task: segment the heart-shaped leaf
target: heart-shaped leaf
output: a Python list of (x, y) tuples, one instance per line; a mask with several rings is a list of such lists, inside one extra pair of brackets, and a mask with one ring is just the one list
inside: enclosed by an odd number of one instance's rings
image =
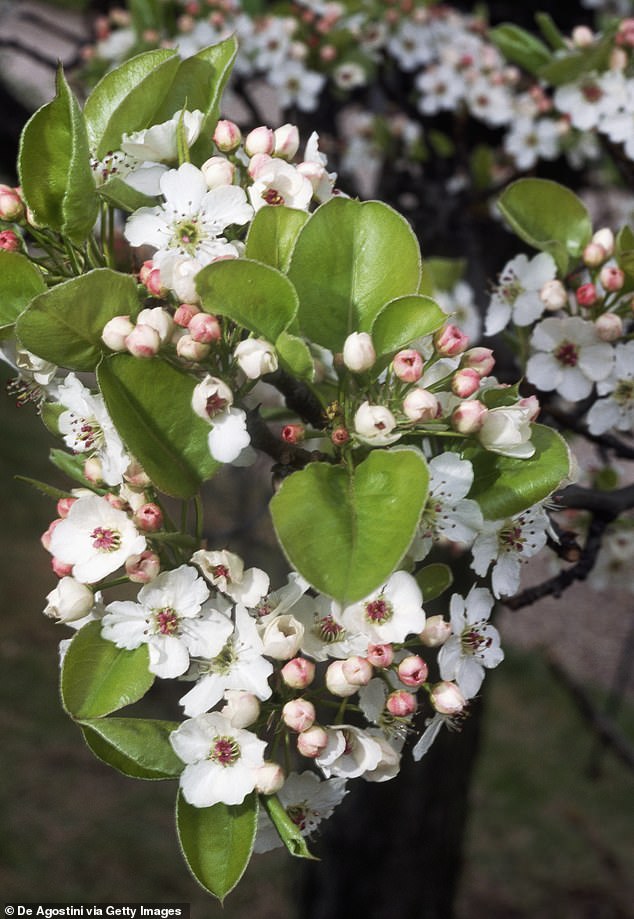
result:
[(147, 644), (133, 650), (120, 649), (112, 642), (101, 637), (101, 623), (96, 621), (87, 624), (74, 636), (63, 660), (61, 672), (61, 694), (64, 707), (70, 716), (79, 720), (103, 717), (142, 698), (152, 685), (155, 678), (148, 668), (149, 658)]
[(500, 455), (482, 450), (470, 457), (474, 471), (474, 482), (468, 496), (477, 501), (486, 519), (502, 519), (522, 512), (551, 494), (570, 473), (570, 455), (566, 443), (558, 433), (544, 425), (532, 425), (532, 442), (535, 447), (535, 453), (531, 458), (523, 459)]
[(262, 207), (256, 214), (250, 226), (246, 242), (246, 257), (265, 263), (285, 273), (288, 269), (291, 256), (298, 234), (308, 218), (307, 212), (281, 206), (276, 207)]
[(110, 415), (123, 440), (158, 488), (167, 494), (183, 498), (191, 497), (197, 493), (203, 481), (213, 475), (219, 466), (209, 453), (208, 438), (210, 427), (192, 411), (191, 403), (195, 380), (160, 358), (141, 360), (126, 354), (116, 354), (101, 362), (97, 373), (100, 388)]
[(333, 198), (314, 212), (304, 225), (297, 238), (288, 274), (296, 288), (299, 298), (298, 324), (301, 332), (309, 339), (335, 352), (341, 351), (346, 337), (353, 331), (370, 331), (376, 316), (388, 301), (418, 291), (421, 275), (421, 259), (417, 241), (407, 221), (389, 206), (377, 201), (361, 202), (343, 198)]
[(386, 580), (404, 556), (412, 540), (427, 493), (428, 485), (427, 465), (420, 452), (410, 449), (374, 450), (356, 469), (315, 462), (285, 480), (270, 504), (274, 524), (279, 541), (292, 565), (318, 590), (343, 603), (353, 602), (366, 596)]
[(106, 350), (101, 338), (104, 326), (112, 317), (128, 314), (134, 319), (140, 308), (135, 281), (131, 275), (122, 274), (107, 268), (101, 268), (59, 284), (34, 298), (26, 311), (20, 316), (15, 330), (24, 347), (45, 359), (66, 368), (81, 371), (93, 371)]
[(208, 808), (199, 808), (189, 805), (179, 791), (176, 807), (176, 820), (178, 836), (182, 851), (190, 871), (200, 884), (222, 902), (227, 894), (236, 886), (244, 873), (251, 857), (257, 828), (258, 800), (255, 794), (248, 795), (241, 805), (230, 806), (220, 803)]
[(114, 717), (82, 721), (81, 726), (86, 742), (97, 758), (123, 773), (132, 777), (150, 780), (177, 778), (184, 768), (184, 764), (175, 753), (169, 741), (169, 735), (178, 727), (179, 723), (152, 719)]
[(287, 277), (268, 265), (247, 259), (235, 259), (212, 263), (201, 270), (196, 276), (196, 286), (205, 310), (228, 317), (273, 344), (294, 319), (297, 311), (297, 297), (294, 289)]

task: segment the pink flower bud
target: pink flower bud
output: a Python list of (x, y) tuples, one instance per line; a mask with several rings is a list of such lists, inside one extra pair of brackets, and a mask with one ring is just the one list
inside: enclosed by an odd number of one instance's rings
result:
[(428, 667), (425, 661), (419, 655), (410, 655), (402, 660), (399, 664), (397, 670), (399, 679), (407, 686), (418, 688), (426, 682), (428, 677)]
[(294, 444), (300, 442), (305, 437), (305, 427), (301, 424), (289, 424), (284, 426), (281, 432), (281, 438), (287, 443)]
[(187, 328), (193, 316), (201, 312), (200, 308), (194, 304), (182, 303), (176, 310), (174, 316), (174, 323), (180, 327)]
[(288, 686), (294, 689), (303, 689), (309, 686), (313, 682), (315, 674), (315, 664), (310, 660), (303, 658), (293, 658), (286, 663), (280, 672), (284, 683)]
[(53, 570), (57, 577), (62, 578), (72, 575), (73, 565), (71, 564), (64, 563), (54, 556), (51, 560), (51, 565)]
[(13, 230), (7, 229), (0, 232), (0, 249), (6, 251), (18, 251), (21, 247), (21, 238)]
[(402, 408), (405, 415), (413, 422), (420, 423), (431, 421), (440, 416), (441, 409), (440, 404), (434, 394), (424, 389), (417, 388), (410, 391), (404, 399)]
[(386, 708), (394, 717), (406, 717), (415, 713), (417, 709), (417, 702), (416, 698), (413, 694), (403, 690), (398, 690), (391, 693), (386, 700)]
[(422, 377), (424, 363), (421, 354), (412, 348), (399, 351), (394, 357), (393, 362), (393, 370), (394, 374), (399, 380), (409, 383), (415, 383)]
[(529, 422), (535, 422), (540, 413), (541, 407), (538, 398), (534, 395), (523, 398), (519, 400), (519, 406), (527, 411), (527, 418)]
[(78, 499), (74, 497), (65, 497), (59, 499), (56, 506), (57, 512), (61, 519), (67, 517), (71, 507)]
[(0, 184), (0, 219), (9, 222), (18, 222), (25, 216), (25, 207), (19, 189), (4, 184)]
[(125, 570), (129, 579), (134, 583), (146, 584), (155, 578), (160, 573), (160, 560), (157, 554), (149, 550), (145, 550), (143, 553), (130, 556), (125, 563)]
[(288, 123), (274, 130), (274, 155), (290, 161), (296, 155), (299, 145), (299, 132), (296, 126)]
[(159, 506), (154, 503), (146, 503), (136, 510), (133, 516), (134, 522), (139, 529), (145, 532), (155, 532), (161, 529), (163, 525), (163, 515)]
[(42, 545), (46, 551), (50, 552), (51, 537), (54, 530), (63, 518), (59, 516), (59, 518), (53, 520), (49, 525), (46, 531), (41, 535), (40, 540)]
[(436, 333), (433, 338), (435, 348), (439, 355), (451, 357), (455, 356), (463, 352), (467, 349), (469, 342), (468, 338), (456, 325), (448, 324)]
[(586, 266), (592, 268), (597, 267), (603, 263), (607, 258), (607, 254), (603, 246), (596, 242), (589, 242), (584, 248), (582, 255), (583, 261)]
[(353, 656), (343, 661), (342, 666), (342, 673), (346, 681), (355, 686), (363, 686), (368, 684), (372, 678), (373, 674), (373, 668), (369, 661), (365, 658), (358, 656)]
[(174, 323), (172, 315), (162, 307), (158, 306), (156, 307), (143, 309), (137, 317), (136, 324), (152, 327), (158, 333), (161, 345), (169, 341), (174, 331)]
[(539, 295), (547, 310), (554, 312), (564, 308), (568, 302), (568, 294), (563, 284), (557, 278), (546, 282), (542, 287)]
[(205, 359), (209, 354), (211, 349), (209, 344), (202, 342), (196, 341), (191, 335), (186, 333), (179, 338), (176, 345), (176, 351), (179, 358), (189, 362), (199, 362)]
[(153, 261), (149, 260), (143, 263), (139, 272), (139, 280), (141, 284), (145, 286), (149, 293), (153, 296), (158, 298), (162, 298), (166, 296), (169, 291), (161, 283), (159, 268), (154, 266)]
[(467, 398), (477, 392), (480, 387), (480, 374), (474, 369), (470, 368), (466, 368), (457, 371), (454, 375), (451, 381), (451, 389), (454, 394), (462, 398)]
[(216, 316), (204, 312), (200, 312), (191, 317), (188, 327), (188, 333), (196, 342), (207, 343), (211, 343), (220, 340), (222, 336), (222, 332), (220, 324)]
[(358, 691), (359, 686), (349, 682), (346, 678), (343, 672), (343, 661), (337, 659), (329, 665), (326, 672), (325, 679), (326, 686), (331, 694), (343, 698), (353, 695)]
[(574, 27), (571, 36), (573, 44), (578, 48), (586, 48), (593, 44), (595, 36), (590, 28), (584, 25), (581, 25)]
[(244, 145), (245, 151), (250, 158), (258, 154), (263, 154), (270, 155), (274, 152), (275, 144), (275, 139), (273, 131), (269, 128), (265, 126), (260, 126), (250, 131), (246, 138)]
[(272, 159), (270, 155), (264, 153), (258, 154), (252, 157), (247, 168), (247, 173), (253, 180), (257, 180), (260, 173), (269, 168), (272, 161)]
[(95, 485), (99, 485), (103, 483), (103, 471), (101, 461), (96, 457), (91, 457), (84, 462), (83, 469), (83, 473), (86, 480)]
[(126, 339), (132, 333), (134, 326), (127, 315), (115, 316), (105, 324), (102, 333), (102, 340), (107, 347), (112, 350), (118, 352), (126, 351)]
[(367, 658), (368, 662), (376, 668), (385, 669), (391, 665), (394, 656), (393, 649), (391, 644), (370, 644), (368, 647)]
[(591, 242), (601, 246), (604, 250), (607, 258), (611, 257), (614, 251), (615, 245), (615, 240), (613, 232), (610, 228), (605, 227), (600, 229), (593, 234)]
[(110, 505), (112, 507), (119, 510), (124, 510), (126, 507), (126, 502), (119, 496), (109, 492), (104, 497), (105, 499)]
[(315, 758), (324, 750), (328, 743), (328, 735), (325, 729), (317, 725), (314, 725), (306, 731), (300, 733), (297, 738), (297, 748), (299, 753), (303, 756), (310, 758)]
[(94, 596), (92, 590), (86, 585), (77, 581), (73, 577), (63, 576), (54, 590), (47, 595), (47, 605), (43, 614), (62, 622), (73, 622), (86, 616), (91, 610), (94, 604)]
[(270, 795), (276, 794), (283, 787), (285, 780), (285, 775), (283, 769), (279, 764), (272, 762), (265, 762), (255, 769), (255, 791), (261, 794)]
[(591, 283), (587, 283), (582, 285), (576, 290), (575, 294), (577, 302), (580, 306), (588, 307), (593, 305), (598, 299), (596, 287)]
[(124, 473), (124, 478), (132, 487), (142, 489), (147, 487), (151, 484), (151, 480), (138, 461), (133, 461)]
[(239, 728), (245, 728), (255, 723), (259, 717), (261, 709), (260, 702), (255, 694), (241, 690), (226, 690), (224, 694), (225, 702), (221, 710), (221, 714), (230, 720), (233, 726)]
[(465, 351), (461, 360), (461, 368), (467, 369), (467, 368), (475, 370), (481, 378), (489, 376), (495, 365), (495, 358), (491, 349), (484, 347), (475, 347)]
[(443, 644), (452, 633), (451, 624), (443, 619), (442, 615), (435, 615), (427, 618), (424, 629), (420, 634), (421, 643), (427, 647), (438, 647)]
[(625, 281), (625, 275), (622, 269), (615, 266), (609, 266), (605, 265), (601, 270), (599, 277), (601, 283), (605, 290), (609, 292), (615, 292), (621, 290)]
[(313, 726), (316, 718), (315, 706), (308, 700), (299, 698), (289, 701), (284, 706), (282, 710), (282, 719), (288, 728), (299, 733), (305, 731)]
[(347, 429), (343, 426), (339, 426), (332, 431), (331, 438), (332, 443), (336, 446), (342, 446), (350, 440), (350, 435)]
[(368, 333), (362, 332), (354, 332), (346, 337), (343, 348), (343, 362), (348, 369), (355, 373), (361, 373), (370, 369), (374, 364), (376, 360), (376, 354), (371, 337)]
[(618, 340), (623, 335), (623, 322), (620, 316), (614, 313), (609, 312), (599, 316), (595, 322), (595, 328), (599, 339), (606, 342), (610, 342)]
[(433, 685), (430, 695), (430, 700), (432, 705), (437, 712), (447, 715), (456, 715), (463, 711), (467, 703), (463, 695), (460, 691), (455, 683), (443, 681)]
[(125, 346), (129, 353), (138, 358), (147, 359), (154, 357), (160, 351), (160, 338), (158, 333), (154, 328), (144, 325), (136, 325), (130, 333), (125, 339)]
[(219, 150), (223, 152), (232, 152), (241, 144), (242, 136), (240, 129), (234, 122), (227, 120), (219, 120), (216, 126), (213, 136), (213, 140)]
[(299, 174), (306, 178), (311, 183), (314, 193), (317, 193), (320, 185), (327, 173), (325, 168), (322, 164), (312, 161), (305, 161), (298, 164), (296, 168)]
[(210, 190), (220, 187), (232, 185), (235, 172), (235, 166), (224, 157), (220, 156), (212, 156), (202, 164), (201, 169), (204, 176), (207, 187)]
[(458, 432), (465, 435), (475, 433), (481, 429), (488, 411), (485, 405), (476, 399), (469, 401), (465, 401), (454, 410), (450, 419), (452, 428)]

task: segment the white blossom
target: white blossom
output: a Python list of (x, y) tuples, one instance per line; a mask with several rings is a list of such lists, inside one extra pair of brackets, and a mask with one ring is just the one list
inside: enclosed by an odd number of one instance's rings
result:
[(450, 615), (453, 634), (440, 649), (438, 656), (438, 663), (442, 680), (455, 680), (460, 690), (466, 699), (473, 698), (479, 690), (484, 678), (485, 668), (494, 668), (503, 660), (504, 655), (499, 643), (499, 632), (488, 621), (495, 600), (488, 590), (473, 586), (464, 600), (458, 593), (452, 596), (450, 602)]

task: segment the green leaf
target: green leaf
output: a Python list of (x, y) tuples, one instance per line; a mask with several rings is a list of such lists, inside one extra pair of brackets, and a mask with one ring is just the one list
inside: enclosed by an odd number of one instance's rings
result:
[(4, 250), (0, 250), (0, 329), (10, 328), (15, 322), (20, 314), (35, 296), (44, 291), (46, 287), (41, 271), (23, 254)]
[(98, 201), (94, 179), (90, 165), (90, 153), (85, 123), (77, 101), (71, 92), (60, 66), (56, 82), (57, 94), (55, 99), (40, 108), (28, 121), (21, 135), (18, 162), (22, 192), (37, 222), (60, 233), (76, 244), (82, 244), (93, 229), (98, 213)]
[(434, 291), (450, 292), (464, 276), (466, 268), (466, 259), (435, 257), (424, 259), (423, 268), (425, 274), (429, 274), (431, 282), (432, 297)]
[(551, 60), (552, 54), (543, 42), (528, 32), (518, 26), (511, 23), (505, 23), (489, 30), (488, 36), (492, 43), (499, 49), (506, 59), (522, 67), (530, 73), (534, 74)]
[(487, 388), (481, 390), (479, 396), (484, 405), (489, 409), (506, 406), (515, 405), (521, 397), (519, 393), (519, 382), (518, 384), (510, 385), (498, 388)]
[(245, 254), (247, 258), (257, 260), (286, 273), (288, 270), (292, 253), (298, 234), (308, 218), (307, 212), (281, 206), (276, 207), (263, 207), (256, 213), (248, 231)]
[(80, 723), (87, 744), (95, 755), (104, 762), (121, 772), (132, 777), (151, 780), (169, 779), (178, 777), (184, 768), (184, 764), (175, 753), (169, 741), (169, 735), (179, 726), (179, 722), (136, 718), (115, 718), (85, 720)]
[(212, 263), (201, 270), (196, 276), (196, 286), (205, 310), (213, 314), (226, 316), (245, 328), (273, 343), (293, 320), (297, 312), (297, 297), (294, 289), (288, 278), (275, 269), (262, 263), (246, 259), (234, 259)]
[(70, 643), (62, 664), (61, 675), (61, 693), (63, 706), (70, 716), (78, 720), (99, 718), (141, 699), (153, 684), (155, 676), (148, 670), (149, 656), (147, 644), (131, 651), (118, 648), (114, 643), (101, 637), (101, 622), (95, 621), (87, 624), (78, 631)]
[(255, 794), (249, 795), (241, 805), (230, 806), (220, 803), (208, 808), (199, 808), (189, 805), (179, 791), (176, 807), (176, 819), (179, 842), (186, 862), (195, 879), (208, 891), (222, 902), (227, 894), (238, 884), (250, 860), (257, 828), (258, 800)]
[[(154, 115), (170, 86), (179, 65), (178, 55), (171, 49), (157, 49), (142, 53), (128, 60), (104, 76), (89, 95), (84, 108), (84, 114), (91, 150), (99, 160), (109, 152), (120, 149), (122, 135), (144, 129), (154, 123)], [(173, 110), (168, 117), (174, 114)]]
[(551, 494), (570, 473), (570, 456), (568, 448), (562, 437), (552, 429), (542, 425), (532, 425), (532, 441), (536, 449), (534, 457), (522, 459), (499, 455), (482, 450), (470, 457), (474, 470), (474, 483), (467, 497), (477, 500), (485, 519), (504, 519), (522, 512)]
[(107, 268), (100, 268), (59, 284), (36, 297), (20, 317), (16, 326), (16, 332), (24, 347), (45, 359), (65, 368), (81, 371), (92, 371), (107, 350), (101, 339), (103, 328), (110, 319), (118, 315), (127, 314), (135, 318), (139, 308), (136, 284), (133, 277)]
[(70, 478), (85, 487), (88, 483), (83, 474), (83, 470), (85, 459), (82, 454), (76, 455), (71, 455), (63, 450), (57, 449), (52, 449), (49, 454), (49, 459), (52, 464)]
[(313, 860), (317, 860), (310, 852), (307, 846), (305, 838), (297, 825), (292, 821), (277, 795), (261, 795), (261, 801), (277, 831), (289, 852), (294, 856)]
[(314, 380), (314, 362), (309, 348), (303, 340), (286, 332), (282, 332), (275, 341), (275, 348), (283, 368), (302, 380), (310, 381)]
[(432, 333), (446, 322), (447, 316), (433, 299), (422, 295), (413, 294), (393, 300), (385, 305), (376, 317), (372, 326), (371, 335), (377, 357), (391, 355), (418, 339)]
[(426, 464), (420, 452), (406, 449), (375, 450), (355, 469), (315, 462), (286, 478), (270, 504), (273, 521), (280, 544), (293, 566), (318, 590), (343, 603), (353, 602), (366, 596), (385, 581), (403, 558), (414, 534), (427, 493), (428, 475)]
[(619, 267), (631, 277), (634, 276), (634, 233), (630, 227), (626, 225), (621, 228), (617, 235), (615, 243), (615, 256)]
[(416, 575), (416, 580), (423, 594), (423, 602), (428, 603), (435, 599), (447, 590), (453, 584), (453, 575), (450, 567), (441, 563), (433, 563), (422, 568)]
[(299, 327), (305, 337), (336, 352), (341, 351), (346, 337), (353, 331), (370, 331), (375, 318), (387, 302), (418, 290), (421, 277), (421, 263), (418, 243), (407, 221), (389, 206), (377, 201), (362, 202), (343, 198), (333, 198), (314, 212), (299, 233), (291, 259), (289, 277), (296, 287), (299, 298)]
[(200, 165), (209, 157), (209, 139), (213, 134), (218, 118), (221, 96), (228, 81), (237, 52), (237, 40), (234, 35), (223, 41), (200, 50), (199, 52), (180, 62), (168, 92), (163, 94), (162, 103), (155, 117), (156, 124), (167, 120), (185, 107), (190, 111), (198, 109), (203, 112), (204, 117), (199, 138), (192, 147), (190, 153), (192, 162), (196, 165)]
[(601, 40), (589, 48), (575, 49), (566, 54), (558, 55), (542, 65), (537, 72), (540, 79), (554, 86), (577, 81), (587, 75), (594, 81), (596, 71), (603, 71), (609, 67), (609, 61), (613, 46), (613, 39), (616, 29), (616, 22), (604, 29)]
[(114, 177), (98, 188), (98, 195), (113, 206), (121, 209), (127, 212), (131, 212), (141, 207), (152, 206), (156, 206), (156, 199), (135, 189), (118, 177)]
[(518, 180), (507, 187), (498, 201), (498, 208), (515, 233), (528, 244), (552, 255), (562, 273), (567, 270), (568, 256), (579, 257), (592, 236), (592, 222), (586, 207), (576, 195), (567, 188), (551, 180), (528, 178)]
[(41, 493), (55, 500), (59, 500), (60, 498), (71, 497), (71, 492), (62, 490), (35, 479), (25, 476), (15, 475), (14, 480), (30, 486)]
[(564, 51), (569, 48), (562, 34), (559, 30), (550, 14), (543, 12), (539, 12), (535, 14), (535, 20), (542, 34), (553, 50), (558, 51)]
[(193, 378), (161, 359), (141, 360), (126, 354), (115, 354), (103, 361), (97, 370), (98, 381), (109, 413), (124, 442), (143, 467), (158, 489), (175, 497), (188, 498), (197, 493), (203, 481), (213, 475), (219, 465), (210, 455), (207, 441), (210, 426), (193, 412), (191, 405), (192, 395), (196, 382)]

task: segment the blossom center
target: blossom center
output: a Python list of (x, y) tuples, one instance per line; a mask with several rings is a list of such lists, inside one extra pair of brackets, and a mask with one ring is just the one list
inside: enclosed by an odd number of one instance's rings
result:
[(292, 805), (287, 808), (287, 813), (292, 822), (301, 830), (306, 829), (307, 813), (305, 806), (301, 805)]
[(271, 187), (266, 190), (261, 196), (268, 205), (275, 206), (284, 205), (285, 201), (281, 193), (276, 189)]
[(612, 397), (617, 404), (624, 405), (630, 402), (634, 401), (634, 380), (620, 380), (615, 388)]
[(99, 447), (104, 439), (102, 428), (94, 418), (81, 418), (73, 413), (71, 417), (70, 424), (76, 440), (75, 448), (84, 451), (92, 450)]
[(171, 246), (177, 249), (183, 253), (195, 257), (199, 246), (205, 239), (205, 234), (201, 230), (198, 216), (194, 216), (183, 220), (174, 226), (174, 233)]
[(226, 400), (217, 393), (214, 393), (207, 398), (205, 406), (205, 410), (209, 417), (213, 417), (224, 410), (228, 404)]
[(337, 623), (330, 614), (317, 621), (317, 636), (323, 641), (329, 643), (341, 640), (345, 634), (345, 630), (341, 625)]
[(501, 550), (521, 552), (525, 542), (521, 526), (514, 524), (501, 530), (498, 538)]
[(603, 96), (603, 91), (595, 82), (585, 83), (581, 89), (581, 92), (586, 102), (595, 103), (599, 102)]
[(483, 624), (483, 622), (472, 625), (463, 631), (460, 638), (462, 651), (465, 656), (474, 656), (480, 654), (490, 647), (492, 643), (492, 638), (482, 634), (478, 627)]
[(577, 365), (579, 357), (579, 349), (573, 342), (563, 341), (557, 348), (554, 353), (555, 358), (562, 364), (565, 366), (574, 367)]
[(118, 550), (121, 544), (121, 535), (118, 530), (102, 527), (96, 527), (89, 536), (93, 541), (93, 547), (100, 551), (110, 552)]
[(392, 605), (381, 596), (375, 600), (371, 601), (365, 603), (365, 611), (366, 619), (375, 624), (381, 625), (387, 622), (392, 618), (393, 612)]
[(165, 607), (154, 612), (154, 617), (157, 631), (161, 634), (170, 636), (178, 632), (179, 624), (178, 616), (174, 609), (170, 607)]
[(211, 750), (208, 755), (208, 759), (224, 767), (231, 766), (235, 764), (240, 757), (240, 746), (234, 738), (229, 736), (215, 737)]
[(212, 571), (214, 578), (225, 578), (226, 582), (231, 582), (230, 572), (227, 566), (219, 564), (212, 568)]
[(512, 306), (515, 302), (520, 294), (522, 293), (523, 289), (517, 277), (512, 272), (507, 275), (502, 277), (498, 292), (507, 304)]

